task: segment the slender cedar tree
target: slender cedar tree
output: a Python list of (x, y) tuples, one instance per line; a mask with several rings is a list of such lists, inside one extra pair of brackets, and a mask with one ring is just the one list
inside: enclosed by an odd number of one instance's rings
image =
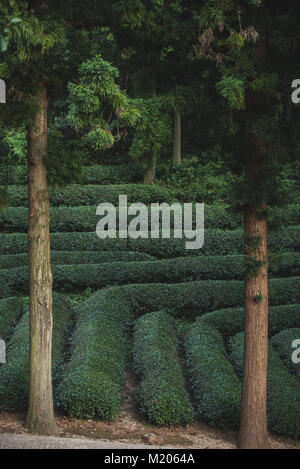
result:
[[(297, 157), (292, 136), (298, 134), (291, 131), (299, 117), (296, 108), (291, 110), (291, 83), (299, 71), (297, 56), (299, 52), (299, 5), (294, 1), (274, 2), (265, 0), (223, 1), (206, 1), (199, 12), (200, 36), (196, 50), (200, 57), (208, 59), (216, 64), (217, 92), (224, 101), (228, 117), (227, 132), (228, 166), (238, 175), (235, 187), (235, 201), (241, 201), (244, 213), (245, 261), (245, 338), (242, 406), (239, 438), (240, 448), (269, 448), (267, 422), (267, 362), (268, 340), (268, 286), (267, 213), (268, 206), (283, 202), (283, 194), (278, 173), (279, 162)], [(292, 111), (293, 117), (286, 121)]]
[(64, 21), (59, 15), (59, 6), (57, 2), (29, 2), (17, 1), (20, 20), (18, 34), (11, 39), (6, 52), (1, 56), (0, 73), (7, 81), (10, 98), (5, 111), (11, 114), (11, 122), (18, 122), (27, 128), (28, 158), (29, 225), (28, 229), (29, 253), (30, 329), (30, 380), (29, 407), (27, 417), (27, 426), (30, 431), (42, 434), (52, 434), (56, 431), (53, 407), (51, 367), (52, 337), (52, 277), (50, 261), (49, 200), (47, 173), (44, 158), (47, 152), (47, 135), (48, 129), (47, 120), (48, 90), (55, 82), (61, 59), (60, 53), (66, 45)]
[[(11, 13), (8, 7), (4, 12), (7, 16), (0, 26), (7, 24), (10, 30), (5, 27), (1, 36), (6, 41), (1, 55), (0, 74), (8, 82), (9, 98), (6, 108), (1, 108), (0, 118), (2, 123), (12, 128), (20, 126), (27, 128), (27, 147), (29, 211), (28, 236), (29, 242), (30, 339), (30, 380), (29, 407), (27, 417), (27, 426), (30, 431), (42, 434), (53, 434), (56, 430), (54, 417), (51, 369), (52, 337), (52, 277), (50, 259), (50, 209), (48, 185), (49, 177), (49, 148), (47, 140), (48, 128), (48, 111), (49, 97), (53, 98), (60, 93), (67, 93), (67, 83), (72, 79), (80, 81), (80, 85), (74, 83), (69, 85), (71, 103), (69, 117), (79, 131), (84, 127), (84, 142), (93, 149), (109, 148), (116, 139), (121, 138), (122, 132), (118, 124), (120, 119), (128, 124), (138, 118), (139, 112), (129, 108), (127, 98), (121, 92), (114, 80), (118, 73), (116, 69), (97, 55), (82, 65), (78, 76), (78, 52), (81, 46), (81, 30), (102, 26), (101, 18), (95, 16), (93, 8), (95, 2), (90, 2), (91, 8), (81, 2), (37, 1), (20, 1), (8, 2), (9, 7), (12, 3), (15, 8)], [(18, 34), (8, 34), (6, 30), (11, 31), (18, 22)], [(64, 175), (66, 171), (66, 162), (62, 162)], [(115, 117), (114, 124), (109, 125), (114, 113)], [(53, 183), (53, 170), (50, 178)], [(19, 17), (20, 21), (12, 20)]]

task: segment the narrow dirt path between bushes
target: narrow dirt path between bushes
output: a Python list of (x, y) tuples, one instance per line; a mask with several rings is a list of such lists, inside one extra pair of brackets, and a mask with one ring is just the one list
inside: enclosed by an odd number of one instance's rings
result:
[[(140, 416), (134, 396), (136, 388), (136, 377), (132, 371), (128, 371), (126, 383), (123, 393), (123, 404), (117, 419), (113, 422), (105, 422), (101, 420), (80, 420), (57, 415), (56, 420), (59, 434), (55, 437), (40, 437), (29, 434), (24, 426), (25, 414), (0, 413), (0, 448), (28, 448), (102, 449), (128, 449), (141, 448), (150, 449), (163, 448), (208, 449), (237, 449), (237, 436), (235, 432), (213, 428), (200, 422), (196, 422), (187, 426), (156, 427), (148, 423)], [(286, 438), (272, 436), (271, 441), (273, 449), (300, 449), (300, 442), (294, 442)]]
[[(195, 423), (185, 428), (181, 427), (158, 428), (136, 419), (126, 414), (125, 410), (113, 424), (101, 421), (85, 421), (57, 416), (58, 433), (57, 437), (40, 437), (28, 434), (24, 426), (24, 414), (16, 414), (0, 413), (0, 449), (18, 448), (31, 449), (45, 448), (86, 449), (126, 449), (143, 448), (147, 449), (166, 448), (205, 449), (236, 449), (236, 433), (212, 428), (201, 423)], [(300, 449), (300, 442), (294, 442), (285, 438), (271, 436), (272, 449)]]

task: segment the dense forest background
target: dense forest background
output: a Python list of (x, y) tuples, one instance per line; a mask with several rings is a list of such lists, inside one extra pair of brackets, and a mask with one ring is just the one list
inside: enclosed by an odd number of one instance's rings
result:
[[(99, 164), (108, 165), (127, 165), (132, 175), (132, 182), (158, 183), (175, 189), (175, 198), (209, 203), (223, 201), (232, 203), (235, 199), (230, 189), (242, 172), (238, 162), (247, 151), (243, 136), (243, 106), (239, 104), (234, 108), (233, 100), (242, 100), (248, 71), (246, 66), (234, 72), (226, 54), (238, 57), (243, 41), (250, 50), (254, 45), (244, 40), (245, 33), (256, 20), (257, 10), (253, 5), (247, 13), (242, 3), (229, 13), (232, 23), (224, 41), (224, 21), (221, 14), (222, 2), (208, 2), (207, 12), (198, 2), (164, 1), (90, 2), (65, 3), (62, 11), (57, 8), (57, 26), (62, 36), (56, 50), (51, 53), (48, 81), (49, 105), (48, 111), (49, 129), (47, 160), (49, 182), (55, 183), (80, 182), (83, 165)], [(262, 95), (269, 93), (275, 103), (276, 113), (265, 119), (258, 133), (263, 134), (273, 141), (275, 161), (280, 187), (287, 198), (280, 197), (280, 203), (299, 200), (299, 147), (298, 134), (299, 113), (291, 101), (291, 85), (296, 76), (295, 63), (297, 59), (297, 31), (289, 28), (290, 18), (297, 25), (297, 8), (289, 15), (278, 1), (267, 13), (271, 33), (268, 71), (253, 79)], [(7, 164), (25, 163), (26, 157), (26, 122), (29, 111), (16, 103), (1, 130), (1, 164), (4, 171)], [(102, 106), (94, 109), (92, 83), (96, 67), (101, 68), (98, 86), (107, 88), (102, 97), (95, 92), (94, 97)], [(217, 24), (218, 30), (213, 38), (213, 29), (205, 27), (204, 21)], [(120, 118), (119, 105), (127, 106), (127, 116)], [(85, 98), (85, 109), (80, 116), (76, 111)], [(280, 77), (276, 75), (276, 68), (282, 64), (285, 70)], [(244, 23), (239, 31), (240, 14)], [(268, 103), (262, 112), (268, 113)], [(13, 88), (8, 88), (9, 94), (14, 93)], [(85, 81), (85, 86), (75, 87)], [(61, 33), (63, 20), (65, 30)]]
[[(300, 195), (300, 104), (292, 100), (294, 80), (300, 79), (300, 10), (298, 1), (244, 0), (114, 0), (110, 1), (6, 0), (0, 4), (0, 77), (6, 82), (7, 102), (0, 106), (0, 306), (0, 333), (9, 342), (9, 363), (0, 369), (0, 410), (28, 410), (26, 424), (30, 431), (45, 434), (56, 433), (54, 407), (74, 417), (114, 419), (120, 410), (126, 367), (134, 368), (139, 383), (136, 396), (141, 414), (156, 425), (191, 423), (196, 415), (212, 425), (235, 430), (240, 426), (239, 443), (242, 448), (269, 448), (268, 430), (297, 439), (300, 434), (300, 403), (299, 370), (290, 364), (288, 342), (299, 335), (300, 271), (299, 245)], [(128, 194), (128, 202), (205, 202), (205, 246), (195, 253), (185, 249), (181, 239), (96, 239), (96, 205), (104, 201), (117, 205), (119, 194)]]

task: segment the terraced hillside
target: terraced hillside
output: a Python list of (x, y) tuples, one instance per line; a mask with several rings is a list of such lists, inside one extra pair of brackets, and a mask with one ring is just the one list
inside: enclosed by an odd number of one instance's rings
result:
[[(93, 166), (84, 170), (84, 185), (71, 185), (51, 192), (51, 241), (54, 282), (54, 326), (53, 369), (55, 405), (67, 415), (86, 418), (114, 419), (120, 409), (126, 369), (132, 366), (138, 379), (136, 398), (141, 414), (155, 425), (186, 424), (197, 418), (219, 427), (236, 429), (239, 423), (243, 346), (243, 237), (240, 216), (231, 212), (227, 206), (205, 206), (205, 246), (200, 250), (186, 250), (184, 239), (99, 239), (96, 235), (96, 205), (102, 202), (118, 203), (118, 194), (128, 194), (128, 202), (174, 202), (177, 194), (159, 186), (146, 187), (138, 183), (127, 167), (112, 168)], [(270, 430), (297, 439), (300, 435), (300, 368), (291, 361), (291, 342), (300, 335), (300, 205), (292, 205), (282, 210), (273, 211), (269, 235), (270, 263), (270, 340), (268, 415)], [(25, 410), (28, 399), (29, 346), (28, 329), (27, 205), (26, 170), (20, 166), (9, 173), (8, 183), (9, 207), (0, 213), (0, 336), (8, 342), (7, 363), (0, 368), (0, 409), (10, 411)]]

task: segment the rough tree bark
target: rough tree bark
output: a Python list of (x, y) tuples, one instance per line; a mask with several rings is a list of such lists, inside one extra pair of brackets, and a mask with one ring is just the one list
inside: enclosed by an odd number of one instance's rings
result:
[[(243, 388), (239, 444), (242, 449), (262, 449), (270, 447), (267, 424), (267, 372), (268, 350), (268, 295), (267, 232), (267, 220), (262, 217), (268, 207), (262, 202), (260, 207), (246, 206), (244, 212), (245, 254), (249, 260), (256, 260), (258, 269), (251, 276), (246, 270), (245, 281), (245, 331)], [(245, 168), (246, 182), (257, 189), (265, 183), (260, 173), (264, 163), (264, 144), (250, 132), (246, 131), (246, 138), (250, 151), (250, 156)], [(254, 92), (249, 91), (246, 96), (248, 113), (254, 112), (254, 116), (262, 104), (262, 96)], [(264, 63), (266, 56), (266, 33), (263, 27), (260, 32), (260, 37), (257, 43), (256, 58), (259, 63)], [(246, 121), (249, 117), (247, 114)]]
[[(249, 260), (255, 260), (256, 266), (253, 272), (246, 271), (245, 278), (245, 329), (243, 385), (241, 419), (239, 437), (239, 444), (241, 449), (258, 449), (269, 448), (269, 441), (267, 425), (267, 370), (268, 348), (268, 276), (267, 253), (267, 220), (261, 216), (266, 211), (266, 205), (262, 204), (260, 208), (245, 207), (244, 214), (245, 254)], [(246, 169), (246, 180), (255, 180), (257, 172), (260, 168), (260, 158), (253, 157)]]
[(155, 181), (156, 175), (156, 171), (157, 157), (153, 151), (151, 151), (151, 156), (149, 161), (144, 179), (144, 184), (147, 185), (152, 185)]
[(47, 435), (55, 433), (56, 429), (53, 406), (53, 398), (51, 368), (52, 340), (52, 277), (50, 259), (50, 211), (49, 196), (46, 169), (43, 158), (47, 150), (47, 90), (44, 84), (41, 84), (38, 94), (40, 108), (32, 125), (28, 127), (27, 133), (28, 149), (28, 176), (29, 198), (29, 225), (28, 229), (29, 245), (29, 283), (30, 305), (30, 383), (29, 406), (27, 417), (27, 427), (32, 432)]
[(179, 112), (175, 110), (174, 115), (174, 121), (173, 152), (173, 166), (177, 165), (181, 163), (181, 116)]

